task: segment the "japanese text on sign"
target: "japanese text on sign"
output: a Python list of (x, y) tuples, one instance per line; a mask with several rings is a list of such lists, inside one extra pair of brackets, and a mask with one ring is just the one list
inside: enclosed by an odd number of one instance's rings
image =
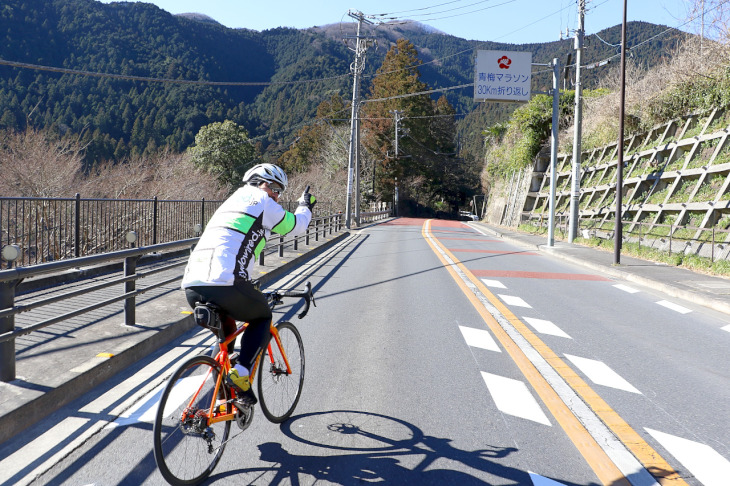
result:
[(529, 101), (531, 92), (531, 52), (487, 51), (479, 50), (477, 54), (475, 68), (474, 101)]

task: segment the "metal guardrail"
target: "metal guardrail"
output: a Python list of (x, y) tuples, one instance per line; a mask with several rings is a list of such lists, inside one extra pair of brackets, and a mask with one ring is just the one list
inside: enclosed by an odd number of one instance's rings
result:
[[(29, 267), (21, 267), (0, 271), (0, 381), (12, 381), (15, 377), (15, 338), (57, 323), (124, 299), (125, 323), (134, 325), (136, 296), (148, 290), (171, 282), (180, 278), (180, 275), (142, 290), (136, 290), (136, 280), (154, 273), (185, 264), (181, 263), (164, 266), (145, 273), (136, 273), (137, 260), (142, 256), (154, 252), (163, 252), (192, 246), (198, 239), (194, 238), (179, 241), (66, 260), (46, 263)], [(72, 294), (40, 300), (31, 304), (20, 306), (15, 305), (16, 287), (26, 278), (55, 273), (74, 268), (115, 261), (124, 260), (123, 277), (77, 291), (73, 295), (92, 292), (114, 284), (125, 283), (125, 289), (122, 295), (49, 319), (20, 330), (14, 330), (14, 315), (64, 299), (70, 298)]]
[[(144, 272), (137, 272), (137, 262), (144, 255), (190, 248), (197, 242), (198, 237), (171, 242), (39, 264), (31, 266), (0, 270), (0, 381), (11, 381), (15, 379), (15, 339), (54, 324), (123, 300), (125, 325), (133, 326), (135, 322), (135, 312), (136, 296), (155, 288), (161, 287), (181, 278), (182, 274), (151, 285), (141, 290), (136, 289), (136, 281), (147, 276), (185, 265), (186, 261), (163, 265)], [(16, 305), (15, 300), (17, 287), (24, 279), (62, 272), (66, 270), (96, 265), (116, 261), (124, 261), (122, 276), (59, 296), (45, 298), (28, 304)], [(106, 288), (124, 282), (124, 292), (119, 295), (34, 324), (20, 329), (15, 329), (15, 315), (46, 305)], [(305, 234), (289, 238), (279, 237), (278, 243), (273, 237), (268, 241), (265, 250), (260, 253), (259, 260), (262, 265), (267, 250), (276, 251), (283, 257), (284, 247), (291, 247), (297, 251), (299, 242), (303, 240), (308, 245), (312, 237), (316, 241), (342, 229), (344, 222), (342, 213), (313, 219)]]
[[(322, 238), (326, 237), (327, 231), (330, 235), (335, 231), (340, 231), (344, 222), (344, 214), (333, 214), (335, 215), (317, 218), (313, 218), (305, 233), (294, 237), (288, 240), (283, 236), (278, 236), (278, 243), (270, 244), (271, 240), (267, 241), (266, 248), (277, 248), (279, 257), (283, 257), (285, 247), (290, 245), (294, 251), (298, 251), (298, 245), (300, 240), (304, 240), (305, 245), (310, 245), (310, 237), (314, 237), (315, 241), (319, 241), (319, 235), (321, 230)], [(263, 250), (259, 256), (259, 265), (265, 265), (265, 253)]]
[(360, 222), (361, 224), (365, 222), (371, 222), (387, 218), (391, 216), (391, 210), (383, 210), (385, 211), (366, 212), (360, 213)]

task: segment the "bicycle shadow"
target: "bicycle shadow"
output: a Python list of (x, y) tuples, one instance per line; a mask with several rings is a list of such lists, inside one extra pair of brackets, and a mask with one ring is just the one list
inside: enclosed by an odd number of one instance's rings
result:
[[(280, 443), (269, 442), (258, 445), (259, 459), (271, 465), (267, 467), (233, 470), (211, 476), (210, 483), (230, 479), (247, 484), (315, 484), (321, 482), (345, 485), (363, 483), (442, 485), (472, 486), (502, 483), (525, 485), (533, 485), (530, 473), (503, 463), (505, 458), (519, 450), (513, 447), (500, 447), (488, 445), (478, 450), (465, 450), (455, 446), (454, 439), (427, 435), (415, 425), (396, 418), (374, 413), (351, 410), (339, 410), (298, 415), (280, 426), (281, 431), (293, 441), (313, 447), (311, 454), (298, 454), (291, 452)], [(573, 484), (561, 481), (566, 486)]]

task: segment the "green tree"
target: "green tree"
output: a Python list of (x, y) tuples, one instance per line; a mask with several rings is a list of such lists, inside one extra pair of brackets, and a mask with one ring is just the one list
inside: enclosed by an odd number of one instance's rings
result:
[(326, 143), (327, 139), (332, 136), (331, 126), (338, 126), (349, 123), (345, 118), (348, 109), (339, 94), (335, 94), (328, 100), (321, 102), (317, 109), (317, 120), (314, 124), (305, 126), (298, 131), (295, 141), (288, 150), (281, 155), (278, 162), (287, 172), (303, 172), (308, 169)]
[(195, 166), (215, 176), (221, 185), (238, 186), (246, 170), (252, 166), (256, 153), (253, 143), (249, 138), (246, 129), (232, 121), (228, 120), (222, 122), (216, 122), (202, 127), (195, 137), (195, 145), (189, 148), (189, 151)]
[[(427, 94), (416, 94), (428, 91), (428, 86), (420, 80), (420, 72), (418, 68), (421, 63), (414, 45), (406, 39), (399, 39), (388, 52), (372, 83), (369, 97), (363, 109), (363, 143), (368, 150), (376, 154), (380, 161), (376, 171), (376, 189), (383, 200), (391, 200), (397, 178), (400, 188), (400, 196), (404, 199), (410, 199), (416, 207), (427, 204), (430, 198), (429, 177), (433, 171), (434, 156), (438, 148), (436, 142), (431, 135), (431, 123), (434, 113), (433, 103)], [(394, 115), (397, 110), (403, 122), (399, 126), (398, 154), (395, 150), (395, 122)]]

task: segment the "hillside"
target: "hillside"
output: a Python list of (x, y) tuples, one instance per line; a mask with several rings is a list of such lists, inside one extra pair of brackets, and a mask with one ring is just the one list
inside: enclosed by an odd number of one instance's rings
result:
[[(274, 29), (261, 32), (226, 28), (198, 14), (172, 15), (152, 5), (141, 3), (100, 3), (93, 0), (6, 0), (0, 8), (0, 60), (71, 70), (169, 80), (160, 82), (92, 76), (0, 65), (0, 129), (51, 128), (59, 132), (79, 134), (87, 145), (86, 158), (88, 165), (107, 159), (117, 160), (131, 154), (151, 153), (164, 145), (179, 151), (189, 146), (200, 127), (227, 118), (246, 127), (252, 137), (258, 137), (262, 149), (273, 148), (292, 136), (291, 129), (313, 118), (318, 104), (336, 92), (349, 99), (351, 91), (349, 67), (353, 57), (337, 33), (338, 28)], [(482, 43), (434, 32), (416, 24), (378, 26), (374, 31), (381, 48), (369, 53), (363, 85), (364, 95), (390, 44), (404, 35), (416, 46), (423, 62), (421, 79), (433, 89), (473, 82), (473, 48), (488, 49), (532, 50), (534, 62), (545, 63), (556, 57), (564, 60), (572, 49), (572, 41), (517, 45)], [(513, 109), (508, 105), (474, 105), (470, 88), (445, 92), (459, 114), (471, 113), (461, 125), (463, 142), (478, 147), (482, 128), (505, 117)], [(670, 54), (680, 35), (676, 32), (654, 40), (636, 51), (634, 56), (649, 67)], [(666, 29), (652, 24), (632, 23), (629, 29), (630, 42), (636, 43)], [(615, 49), (596, 42), (587, 44), (587, 60), (600, 59), (615, 54)], [(585, 86), (595, 84), (608, 67), (588, 71)], [(607, 42), (617, 42), (619, 30), (617, 26), (600, 34)], [(550, 77), (544, 73), (536, 78), (535, 89), (545, 89)], [(240, 82), (272, 84), (231, 85)]]

